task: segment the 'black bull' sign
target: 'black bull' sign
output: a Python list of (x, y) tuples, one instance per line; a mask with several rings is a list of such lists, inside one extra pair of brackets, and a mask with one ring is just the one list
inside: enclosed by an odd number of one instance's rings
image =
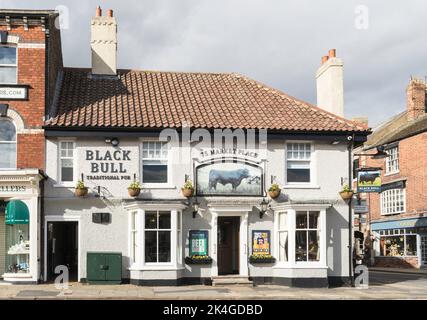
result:
[(196, 172), (197, 186), (197, 194), (202, 195), (262, 195), (262, 169), (259, 167), (245, 163), (239, 162), (219, 162), (201, 166), (197, 168)]
[(357, 191), (359, 192), (363, 192), (367, 193), (372, 192), (381, 192), (381, 174), (380, 170), (365, 170), (363, 171), (358, 171), (357, 178)]

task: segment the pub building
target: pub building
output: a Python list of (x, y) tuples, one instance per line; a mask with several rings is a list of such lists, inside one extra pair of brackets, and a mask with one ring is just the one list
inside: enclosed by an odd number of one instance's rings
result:
[[(44, 126), (46, 141), (46, 174), (43, 218), (41, 222), (42, 244), (40, 280), (48, 281), (56, 278), (55, 267), (66, 264), (71, 281), (119, 283), (128, 282), (140, 285), (173, 285), (197, 283), (265, 283), (317, 287), (348, 282), (351, 272), (351, 223), (351, 207), (339, 195), (342, 185), (351, 180), (351, 149), (364, 142), (369, 131), (367, 127), (343, 118), (343, 93), (342, 62), (331, 49), (316, 74), (319, 108), (301, 101), (244, 76), (232, 73), (209, 73), (121, 70), (116, 68), (117, 50), (117, 22), (111, 9), (104, 16), (99, 6), (91, 22), (92, 68), (62, 68)], [(280, 195), (267, 192), (276, 184), (280, 186)]]
[(54, 26), (58, 14), (53, 11), (19, 10), (0, 10), (0, 281), (35, 283), (40, 279), (41, 264), (40, 266), (41, 238), (40, 224), (43, 195), (43, 183), (45, 176), (43, 172), (45, 164), (44, 149), (45, 141), (43, 127), (46, 106), (51, 104), (58, 71), (62, 66), (59, 32)]

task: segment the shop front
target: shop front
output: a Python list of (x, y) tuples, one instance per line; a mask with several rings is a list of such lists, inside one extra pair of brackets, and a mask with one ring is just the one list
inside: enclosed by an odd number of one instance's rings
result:
[(39, 240), (40, 196), (40, 184), (43, 179), (43, 175), (37, 170), (27, 170), (5, 171), (1, 172), (0, 181), (0, 276), (4, 281), (13, 282), (17, 282), (34, 283), (38, 281), (40, 248)]
[(427, 217), (411, 218), (378, 222), (372, 222), (372, 230), (375, 236), (375, 265), (383, 267), (396, 267), (419, 268), (427, 265)]

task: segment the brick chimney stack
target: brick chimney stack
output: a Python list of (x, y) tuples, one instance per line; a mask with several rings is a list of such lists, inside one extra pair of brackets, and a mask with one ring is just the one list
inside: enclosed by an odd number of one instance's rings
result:
[(91, 39), (92, 73), (94, 75), (108, 75), (113, 76), (117, 74), (117, 23), (115, 17), (113, 17), (113, 10), (108, 10), (106, 16), (102, 16), (102, 10), (98, 5), (95, 16), (91, 19)]
[(316, 73), (317, 95), (317, 106), (327, 111), (342, 117), (344, 116), (344, 99), (343, 76), (343, 64), (342, 60), (336, 57), (336, 49), (330, 49), (327, 56), (322, 56), (322, 64)]
[(426, 114), (427, 109), (426, 108), (426, 95), (427, 85), (425, 81), (420, 79), (411, 79), (411, 80), (407, 88), (407, 117), (409, 122), (415, 120), (419, 117)]

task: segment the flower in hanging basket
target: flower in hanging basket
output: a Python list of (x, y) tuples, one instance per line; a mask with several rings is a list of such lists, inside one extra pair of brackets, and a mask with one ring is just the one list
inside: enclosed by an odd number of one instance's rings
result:
[(353, 196), (354, 195), (354, 191), (348, 186), (350, 185), (345, 184), (344, 186), (343, 184), (343, 189), (339, 193), (341, 197), (344, 201), (350, 200)]
[(142, 189), (140, 182), (136, 180), (135, 180), (129, 185), (128, 189), (128, 193), (130, 197), (135, 197), (139, 196), (139, 195), (141, 191), (141, 187)]
[(181, 189), (183, 196), (189, 198), (187, 197), (192, 197), (192, 196), (194, 192), (194, 188), (193, 184), (191, 180), (187, 180)]
[(280, 196), (281, 190), (281, 189), (278, 184), (272, 184), (268, 190), (268, 195), (269, 193), (270, 198), (275, 199)]
[(210, 256), (204, 255), (194, 255), (186, 257), (185, 258), (185, 263), (190, 265), (191, 264), (210, 264), (212, 263), (212, 259)]
[(75, 196), (79, 197), (83, 197), (87, 195), (88, 193), (88, 188), (85, 186), (83, 181), (79, 180), (75, 188)]
[(249, 258), (249, 262), (254, 264), (259, 263), (275, 263), (276, 260), (272, 255), (268, 254), (261, 254), (257, 255), (251, 255)]

